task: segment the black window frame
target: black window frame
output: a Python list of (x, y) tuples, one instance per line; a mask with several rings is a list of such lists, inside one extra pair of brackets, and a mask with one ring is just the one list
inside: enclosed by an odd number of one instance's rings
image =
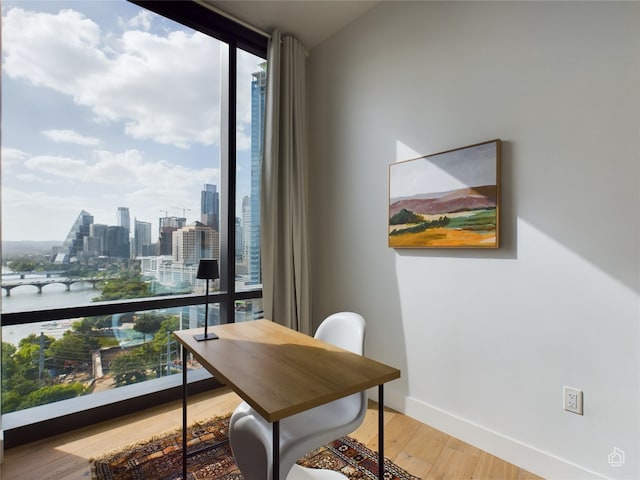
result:
[[(220, 323), (231, 323), (235, 322), (234, 307), (236, 301), (262, 298), (262, 289), (236, 291), (235, 284), (236, 153), (237, 50), (240, 49), (267, 60), (268, 37), (232, 20), (193, 0), (172, 0), (162, 1), (126, 0), (132, 3), (226, 43), (229, 49), (229, 68), (228, 129), (227, 133), (228, 151), (227, 163), (221, 157), (221, 192), (226, 192), (225, 200), (221, 202), (220, 237), (221, 241), (220, 278), (221, 291), (209, 295), (209, 303), (219, 303), (221, 310)], [(131, 394), (124, 399), (120, 398), (93, 399), (86, 396), (2, 415), (5, 448), (9, 448), (148, 408), (181, 398), (182, 392), (181, 379), (171, 379), (158, 382), (154, 387), (130, 389)], [(45, 321), (50, 321), (87, 316), (95, 316), (203, 304), (206, 296), (193, 294), (93, 303), (71, 307), (36, 310), (2, 314), (1, 325), (6, 326)], [(219, 382), (205, 372), (197, 372), (189, 381), (189, 393), (194, 394), (222, 386)], [(62, 402), (68, 405), (61, 408)]]

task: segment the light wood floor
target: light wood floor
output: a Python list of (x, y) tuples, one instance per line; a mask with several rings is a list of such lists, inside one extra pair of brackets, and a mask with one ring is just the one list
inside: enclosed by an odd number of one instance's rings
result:
[[(0, 467), (0, 478), (7, 480), (75, 480), (91, 478), (89, 459), (168, 431), (172, 431), (181, 427), (181, 402), (179, 401), (133, 414), (5, 451), (4, 463)], [(447, 479), (467, 479), (528, 480), (541, 478), (397, 412), (386, 410), (385, 415), (385, 456), (415, 476), (426, 480)], [(241, 399), (228, 389), (221, 389), (215, 392), (189, 397), (189, 423), (227, 413), (233, 410)], [(372, 403), (363, 424), (352, 436), (373, 449), (377, 450), (377, 406)]]

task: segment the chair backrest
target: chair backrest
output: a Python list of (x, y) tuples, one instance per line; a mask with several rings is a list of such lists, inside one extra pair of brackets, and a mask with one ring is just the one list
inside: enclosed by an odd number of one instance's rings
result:
[(353, 312), (338, 312), (329, 316), (321, 323), (314, 336), (315, 338), (352, 352), (360, 355), (364, 355), (365, 327), (365, 319), (360, 315)]

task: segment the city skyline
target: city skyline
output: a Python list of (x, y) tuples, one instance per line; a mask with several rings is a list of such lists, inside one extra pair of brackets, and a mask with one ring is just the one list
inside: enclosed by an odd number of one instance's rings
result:
[[(160, 217), (187, 214), (188, 222), (200, 220), (200, 191), (203, 184), (220, 185), (220, 65), (227, 47), (218, 41), (156, 15), (127, 2), (15, 2), (2, 2), (2, 83), (3, 142), (2, 147), (2, 241), (63, 241), (71, 224), (83, 208), (91, 213), (98, 224), (117, 225), (116, 208), (126, 206), (132, 219), (152, 223), (152, 231), (158, 231)], [(238, 149), (237, 216), (241, 216), (241, 199), (251, 193), (251, 76), (265, 60), (241, 51), (238, 57)]]

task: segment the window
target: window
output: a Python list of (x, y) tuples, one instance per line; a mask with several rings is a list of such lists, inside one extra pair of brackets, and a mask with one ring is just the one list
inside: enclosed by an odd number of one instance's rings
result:
[(266, 39), (193, 2), (57, 1), (41, 2), (2, 2), (2, 333), (3, 345), (2, 408), (4, 413), (159, 378), (181, 371), (180, 356), (170, 331), (204, 325), (204, 281), (194, 278), (200, 258), (218, 258), (221, 274), (210, 290), (209, 324), (250, 320), (261, 316), (259, 195), (266, 77)]

